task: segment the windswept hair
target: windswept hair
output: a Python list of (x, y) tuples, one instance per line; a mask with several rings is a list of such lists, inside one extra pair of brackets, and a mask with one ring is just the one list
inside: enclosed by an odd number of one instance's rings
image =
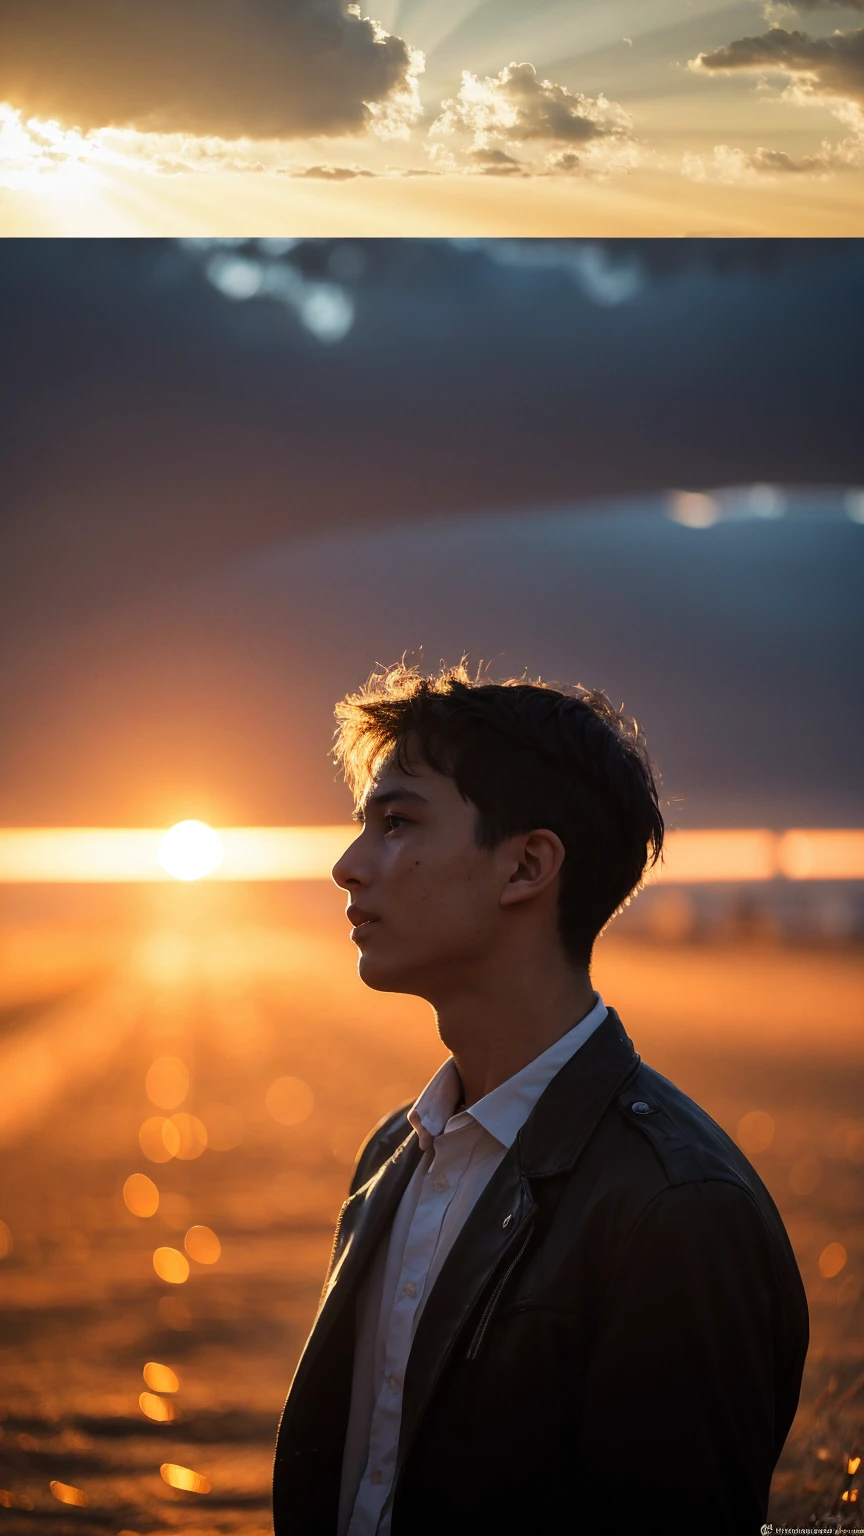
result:
[(410, 774), (412, 754), (453, 779), (463, 798), (477, 808), (476, 837), (479, 847), (491, 848), (513, 835), (543, 828), (556, 832), (565, 850), (559, 889), (558, 920), (562, 944), (572, 965), (588, 966), (596, 936), (641, 885), (645, 871), (660, 859), (664, 834), (655, 770), (636, 721), (614, 708), (604, 692), (577, 686), (560, 687), (523, 678), (490, 683), (480, 672), (473, 681), (462, 662), (428, 677), (404, 661), (372, 673), (365, 685), (336, 704), (335, 756), (356, 802), (389, 759)]

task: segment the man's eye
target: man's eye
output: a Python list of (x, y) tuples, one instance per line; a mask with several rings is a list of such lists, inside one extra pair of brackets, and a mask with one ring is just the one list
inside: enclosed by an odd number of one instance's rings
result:
[[(405, 822), (406, 818), (400, 816), (394, 813), (389, 813), (385, 816), (385, 820), (387, 823), (400, 822), (398, 823)], [(392, 830), (392, 827), (388, 827), (388, 830)]]

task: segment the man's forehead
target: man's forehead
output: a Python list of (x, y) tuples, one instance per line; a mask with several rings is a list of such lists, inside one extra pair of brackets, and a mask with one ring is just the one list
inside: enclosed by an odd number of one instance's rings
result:
[(363, 791), (359, 803), (361, 808), (371, 801), (376, 801), (399, 794), (412, 799), (422, 798), (427, 801), (434, 795), (437, 785), (439, 789), (448, 782), (447, 776), (440, 773), (423, 760), (416, 757), (410, 759), (411, 772), (402, 769), (391, 755), (370, 778)]

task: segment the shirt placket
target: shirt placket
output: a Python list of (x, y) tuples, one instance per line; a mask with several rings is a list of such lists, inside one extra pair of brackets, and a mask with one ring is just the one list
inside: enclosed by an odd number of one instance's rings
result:
[(369, 1522), (357, 1527), (357, 1536), (374, 1536), (393, 1484), (401, 1418), (404, 1375), (428, 1275), (446, 1214), (471, 1154), (472, 1140), (455, 1132), (435, 1137), (433, 1159), (426, 1172), (405, 1247), (387, 1334), (383, 1380), (373, 1413), (370, 1431), (369, 1457), (362, 1482), (365, 1492), (363, 1506), (369, 1515)]

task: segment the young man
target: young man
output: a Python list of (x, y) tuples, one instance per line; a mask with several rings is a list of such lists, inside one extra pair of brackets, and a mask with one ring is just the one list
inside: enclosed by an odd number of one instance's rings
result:
[(696, 1103), (641, 1061), (617, 1014), (592, 989), (589, 968), (594, 940), (660, 855), (664, 829), (652, 769), (636, 726), (597, 693), (534, 684), (473, 682), (461, 666), (429, 678), (399, 665), (338, 705), (338, 751), (363, 829), (332, 871), (345, 891), (362, 981), (374, 989), (416, 994), (430, 1001), (449, 1057), (414, 1103), (384, 1118), (363, 1146), (339, 1223), (321, 1305), (282, 1414), (273, 1479), (276, 1536), (471, 1536), (515, 1532), (545, 1536), (624, 1528), (699, 1536), (750, 1536), (765, 1520), (771, 1476), (795, 1413), (808, 1341), (808, 1306), (794, 1256), (773, 1200), (740, 1150)]

